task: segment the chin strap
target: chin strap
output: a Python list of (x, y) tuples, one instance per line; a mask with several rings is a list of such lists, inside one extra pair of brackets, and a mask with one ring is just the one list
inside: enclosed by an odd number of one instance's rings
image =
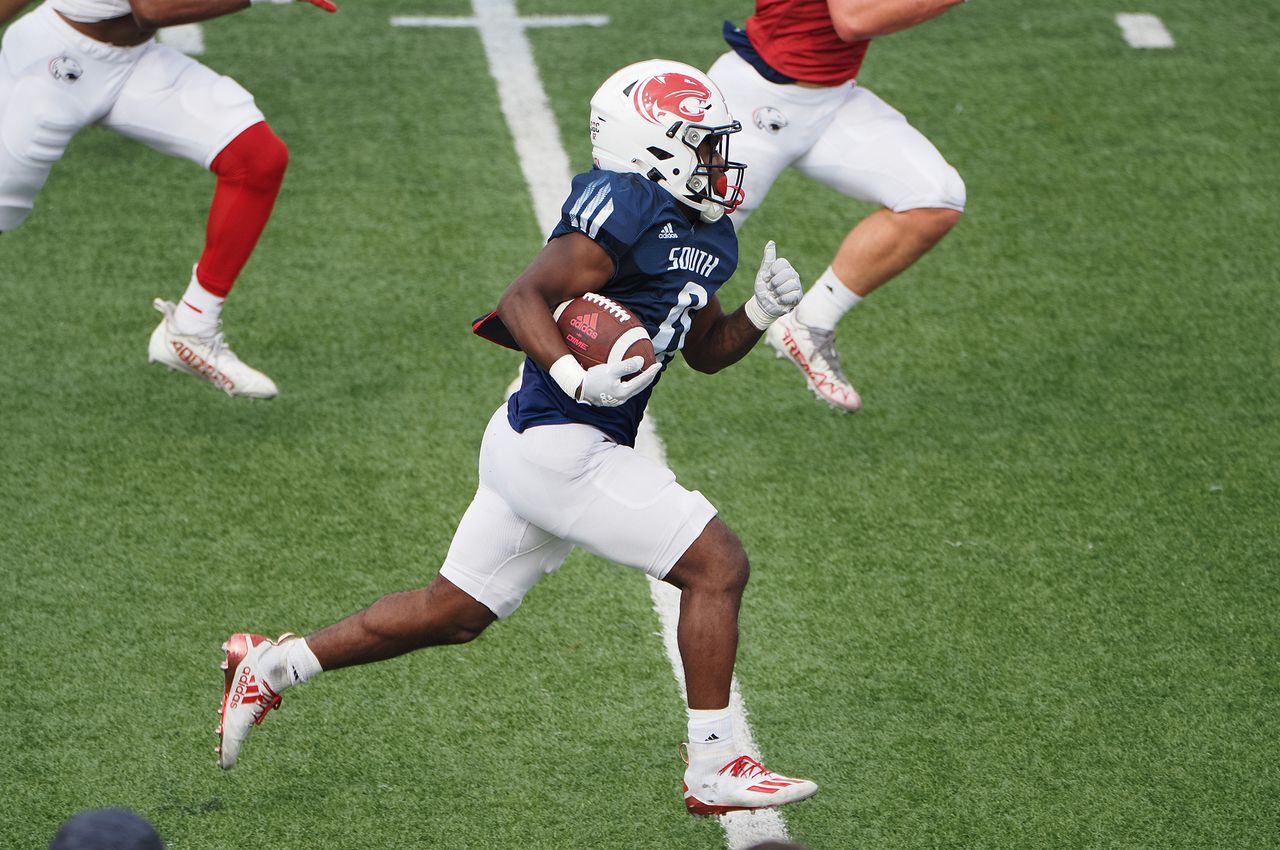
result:
[(714, 223), (723, 217), (725, 210), (724, 206), (709, 200), (704, 200), (700, 210), (700, 217), (703, 222)]

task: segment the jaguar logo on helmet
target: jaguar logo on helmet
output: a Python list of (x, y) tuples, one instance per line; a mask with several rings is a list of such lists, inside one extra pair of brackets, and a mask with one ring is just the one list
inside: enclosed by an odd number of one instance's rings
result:
[(649, 122), (658, 125), (666, 125), (677, 119), (695, 122), (700, 121), (706, 114), (711, 105), (711, 92), (700, 81), (678, 72), (669, 72), (650, 77), (633, 84), (632, 98), (637, 112)]

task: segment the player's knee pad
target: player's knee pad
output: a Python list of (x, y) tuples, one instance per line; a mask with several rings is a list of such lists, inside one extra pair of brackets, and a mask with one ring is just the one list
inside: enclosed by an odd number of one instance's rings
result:
[(927, 180), (919, 181), (914, 189), (888, 206), (895, 212), (903, 212), (914, 209), (947, 209), (960, 213), (964, 213), (966, 202), (966, 188), (963, 180), (956, 169), (945, 163), (943, 168), (934, 170), (932, 174), (926, 174)]
[(73, 136), (86, 122), (86, 118), (74, 104), (51, 97), (42, 80), (25, 78), (17, 81), (10, 95), (8, 107), (0, 118), (0, 139), (7, 155), (25, 164), (37, 166), (50, 165), (60, 159)]
[(260, 122), (248, 128), (229, 143), (215, 159), (210, 168), (220, 177), (252, 185), (261, 188), (276, 188), (282, 182), (288, 163), (288, 150), (283, 141), (279, 139), (265, 122)]

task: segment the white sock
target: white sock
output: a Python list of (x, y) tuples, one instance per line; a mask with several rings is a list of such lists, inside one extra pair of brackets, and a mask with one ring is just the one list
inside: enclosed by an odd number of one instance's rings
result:
[(712, 710), (688, 709), (688, 751), (690, 768), (717, 770), (737, 755), (732, 716), (728, 706), (722, 709)]
[(296, 684), (305, 683), (322, 671), (319, 661), (306, 643), (304, 637), (286, 641), (265, 651), (261, 657), (260, 662), (263, 675), (267, 682), (274, 690), (279, 691)]
[(176, 332), (183, 335), (208, 336), (216, 332), (224, 299), (206, 290), (200, 283), (194, 266), (192, 276), (187, 288), (179, 302), (173, 318), (173, 325)]
[(285, 653), (285, 666), (290, 684), (305, 683), (322, 671), (321, 665), (314, 653), (306, 642), (305, 637), (286, 642), (283, 646)]
[(834, 330), (837, 322), (862, 299), (844, 285), (829, 266), (805, 295), (796, 309), (796, 317), (799, 322), (808, 326), (825, 330)]

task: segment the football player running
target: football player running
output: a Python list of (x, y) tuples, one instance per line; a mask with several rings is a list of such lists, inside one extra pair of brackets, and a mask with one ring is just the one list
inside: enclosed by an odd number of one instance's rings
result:
[[(737, 237), (724, 212), (736, 202), (743, 165), (728, 160), (729, 137), (740, 130), (708, 76), (680, 62), (651, 60), (626, 67), (609, 78), (590, 100), (594, 169), (575, 177), (559, 223), (543, 249), (506, 290), (495, 313), (477, 322), (476, 333), (517, 346), (527, 354), (522, 385), (489, 421), (480, 450), (478, 490), (456, 531), (440, 573), (424, 589), (384, 596), (366, 609), (304, 638), (233, 634), (225, 644), (226, 671), (220, 728), (219, 764), (234, 766), (246, 735), (280, 700), (280, 691), (320, 672), (385, 659), (428, 646), (471, 641), (497, 619), (511, 615), (540, 577), (557, 569), (575, 546), (670, 583), (681, 590), (678, 642), (687, 685), (689, 739), (683, 792), (688, 811), (701, 815), (770, 807), (807, 798), (818, 791), (815, 783), (773, 773), (740, 749), (728, 705), (738, 639), (738, 611), (750, 568), (743, 547), (702, 493), (681, 487), (670, 469), (633, 449), (642, 414), (662, 370), (679, 351), (694, 369), (712, 373), (742, 359), (772, 323), (792, 310), (803, 290), (796, 273), (769, 242), (755, 279), (752, 298), (728, 315), (716, 296), (737, 266)], [(601, 292), (637, 315), (652, 339), (658, 362), (641, 372), (641, 357), (584, 369), (569, 352), (552, 316), (555, 305), (588, 292)]]
[(767, 343), (801, 369), (812, 392), (837, 409), (854, 413), (862, 401), (842, 370), (835, 342), (835, 324), (864, 297), (914, 263), (957, 224), (966, 205), (965, 183), (934, 146), (897, 111), (855, 80), (870, 41), (932, 19), (963, 0), (759, 0), (743, 31), (726, 22), (723, 35), (733, 51), (722, 56), (708, 72), (745, 126), (734, 147), (750, 168), (744, 181), (742, 202), (732, 218), (738, 229), (762, 202), (781, 171), (788, 166), (848, 196), (883, 207), (857, 223), (795, 311), (769, 328)]
[[(207, 20), (248, 8), (251, 0), (48, 0), (9, 27), (0, 46), (0, 234), (18, 228), (33, 209), (35, 198), (76, 132), (94, 122), (168, 155), (186, 158), (212, 171), (217, 178), (202, 251), (178, 304), (156, 298), (153, 306), (164, 315), (149, 341), (149, 359), (208, 381), (228, 394), (267, 399), (278, 394), (273, 380), (239, 360), (226, 343), (219, 326), (223, 303), (264, 229), (283, 180), (289, 154), (283, 142), (272, 132), (250, 94), (239, 83), (156, 41), (158, 28)], [(1, 0), (0, 14), (10, 15), (22, 4)], [(330, 13), (337, 8), (328, 0), (306, 0)]]

